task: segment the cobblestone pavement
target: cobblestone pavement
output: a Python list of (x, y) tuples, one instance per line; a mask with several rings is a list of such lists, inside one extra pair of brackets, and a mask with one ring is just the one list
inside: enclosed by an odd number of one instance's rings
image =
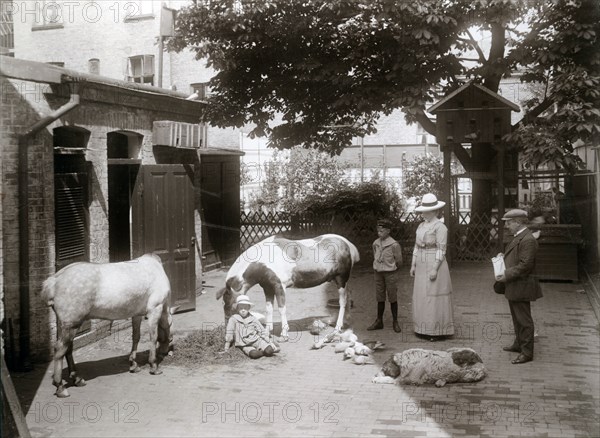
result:
[[(74, 352), (81, 375), (89, 381), (85, 388), (70, 388), (71, 398), (59, 399), (53, 395), (49, 368), (41, 367), (32, 373), (12, 375), (23, 404), (32, 436), (324, 436), (386, 436), (473, 437), (532, 436), (539, 437), (600, 436), (599, 413), (600, 399), (598, 322), (581, 284), (543, 283), (545, 297), (532, 305), (536, 328), (535, 361), (512, 366), (513, 353), (503, 352), (501, 346), (511, 344), (513, 332), (506, 298), (493, 294), (491, 265), (457, 264), (451, 271), (454, 287), (454, 310), (457, 333), (452, 339), (434, 343), (414, 337), (411, 327), (411, 278), (404, 272), (404, 288), (399, 299), (403, 333), (392, 332), (389, 306), (386, 310), (384, 331), (366, 332), (376, 313), (371, 272), (365, 268), (355, 270), (350, 282), (354, 302), (352, 325), (361, 340), (376, 339), (386, 342), (388, 349), (375, 354), (376, 365), (357, 366), (344, 360), (329, 347), (319, 350), (309, 350), (314, 338), (306, 329), (314, 318), (326, 318), (336, 310), (327, 308), (327, 300), (336, 296), (335, 287), (288, 291), (288, 317), (291, 323), (291, 339), (274, 358), (193, 369), (166, 364), (160, 377), (149, 375), (147, 366), (138, 374), (127, 373), (129, 341), (106, 339)], [(475, 384), (450, 384), (444, 387), (384, 385), (371, 384), (371, 379), (391, 352), (417, 347), (443, 349), (453, 346), (471, 347), (478, 351), (489, 371), (488, 377)], [(176, 338), (200, 327), (211, 328), (222, 322), (222, 310), (214, 295), (225, 275), (222, 271), (205, 274), (206, 294), (197, 296), (197, 311), (175, 315)], [(257, 287), (248, 293), (260, 312), (264, 312), (264, 297)], [(147, 335), (144, 331), (140, 351), (147, 349)]]

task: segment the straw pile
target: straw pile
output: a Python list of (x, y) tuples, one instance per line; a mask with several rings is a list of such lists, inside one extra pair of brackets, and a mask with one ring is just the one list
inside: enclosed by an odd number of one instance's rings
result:
[(213, 364), (224, 364), (233, 363), (246, 360), (251, 360), (241, 350), (232, 346), (226, 354), (217, 354), (223, 351), (225, 336), (225, 326), (223, 325), (211, 330), (198, 330), (189, 334), (184, 338), (176, 341), (174, 349), (174, 353), (172, 357), (165, 357), (165, 364), (174, 365), (179, 365), (187, 367), (195, 367)]

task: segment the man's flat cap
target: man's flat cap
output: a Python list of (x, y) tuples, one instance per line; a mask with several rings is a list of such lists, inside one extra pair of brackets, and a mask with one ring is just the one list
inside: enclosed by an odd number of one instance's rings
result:
[(500, 219), (502, 220), (506, 220), (518, 218), (527, 218), (528, 216), (527, 212), (525, 210), (519, 209), (512, 209), (504, 214), (504, 216)]

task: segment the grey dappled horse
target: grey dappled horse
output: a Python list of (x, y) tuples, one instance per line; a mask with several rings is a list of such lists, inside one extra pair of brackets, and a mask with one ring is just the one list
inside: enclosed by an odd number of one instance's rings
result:
[(78, 262), (67, 266), (48, 278), (43, 285), (43, 295), (56, 314), (57, 332), (53, 362), (54, 362), (53, 383), (57, 388), (56, 393), (57, 397), (68, 397), (69, 394), (62, 379), (63, 357), (66, 355), (70, 378), (75, 386), (84, 386), (86, 381), (77, 375), (72, 353), (74, 337), (84, 321), (92, 319), (115, 320), (132, 318), (133, 338), (132, 349), (129, 357), (131, 373), (140, 370), (135, 360), (140, 336), (141, 320), (145, 316), (148, 322), (151, 342), (149, 356), (150, 374), (160, 374), (156, 360), (156, 345), (158, 340), (160, 354), (166, 354), (169, 350), (171, 322), (171, 311), (168, 306), (170, 294), (170, 283), (159, 257), (153, 254), (146, 254), (134, 260), (116, 263), (98, 263)]

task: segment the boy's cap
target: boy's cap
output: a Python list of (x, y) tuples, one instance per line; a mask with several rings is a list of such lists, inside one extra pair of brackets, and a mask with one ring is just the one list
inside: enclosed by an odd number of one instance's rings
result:
[(236, 305), (236, 307), (241, 304), (248, 304), (246, 305), (254, 306), (254, 304), (250, 301), (248, 296), (246, 295), (241, 295), (236, 298), (235, 307)]
[(508, 220), (516, 218), (527, 218), (528, 216), (527, 212), (525, 210), (519, 209), (512, 209), (504, 214), (504, 216), (500, 219), (503, 220)]
[(386, 219), (381, 219), (377, 221), (377, 226), (388, 229), (391, 229), (392, 224), (390, 223), (392, 222)]

